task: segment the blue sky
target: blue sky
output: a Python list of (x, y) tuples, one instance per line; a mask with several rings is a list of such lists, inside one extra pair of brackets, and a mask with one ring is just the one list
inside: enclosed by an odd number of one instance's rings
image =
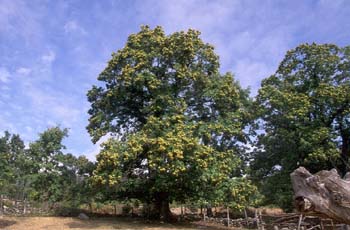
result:
[(87, 124), (89, 104), (86, 99), (86, 92), (97, 82), (96, 78), (104, 68), (112, 53), (123, 47), (129, 34), (137, 32), (142, 24), (147, 24), (153, 27), (157, 25), (163, 26), (166, 33), (193, 28), (201, 31), (203, 40), (214, 45), (220, 57), (222, 72), (231, 71), (244, 87), (251, 86), (253, 96), (259, 87), (261, 80), (274, 72), (287, 50), (291, 49), (302, 43), (333, 43), (341, 46), (350, 45), (350, 0), (300, 0), (294, 1), (230, 0), (207, 1), (187, 0), (145, 0), (141, 1), (89, 0), (54, 1), (44, 0), (0, 0), (0, 132), (8, 130), (12, 133), (19, 133), (27, 144), (36, 139), (39, 132), (57, 124), (70, 129), (69, 136), (65, 141), (67, 151), (78, 155), (85, 154), (92, 160), (100, 147), (93, 145), (85, 128)]

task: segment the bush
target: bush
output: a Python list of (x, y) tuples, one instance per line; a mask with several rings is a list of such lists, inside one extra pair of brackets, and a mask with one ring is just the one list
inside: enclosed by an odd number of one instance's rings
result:
[(86, 211), (83, 210), (78, 208), (70, 207), (60, 206), (62, 207), (59, 207), (55, 208), (54, 213), (55, 215), (65, 217), (76, 217), (81, 213)]
[(132, 209), (132, 206), (129, 204), (127, 204), (123, 206), (122, 209), (122, 215), (128, 215)]

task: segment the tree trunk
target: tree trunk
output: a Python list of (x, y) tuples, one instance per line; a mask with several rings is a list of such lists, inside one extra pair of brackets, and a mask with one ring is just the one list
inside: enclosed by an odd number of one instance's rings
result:
[(3, 195), (0, 195), (0, 216), (2, 217), (4, 212), (3, 207)]
[(208, 204), (206, 208), (207, 208), (207, 216), (209, 217), (213, 217), (213, 215), (212, 208), (210, 204)]
[(335, 169), (328, 171), (324, 170), (313, 175), (303, 167), (298, 167), (291, 175), (292, 184), (294, 192), (294, 199), (296, 208), (300, 213), (315, 215), (332, 219), (342, 223), (350, 224), (350, 175), (349, 173), (345, 175), (344, 179), (341, 179), (339, 175)]
[(156, 194), (153, 204), (151, 208), (150, 218), (154, 219), (158, 219), (169, 222), (170, 221), (172, 221), (172, 215), (170, 210), (169, 201), (169, 194), (166, 192), (160, 192)]
[(341, 157), (342, 163), (341, 161), (340, 171), (341, 175), (345, 175), (349, 170), (349, 165), (348, 167), (349, 161), (350, 143), (350, 139), (347, 134), (345, 130), (341, 135), (342, 140), (341, 153)]
[(93, 213), (93, 206), (91, 202), (88, 204), (89, 206), (90, 213)]

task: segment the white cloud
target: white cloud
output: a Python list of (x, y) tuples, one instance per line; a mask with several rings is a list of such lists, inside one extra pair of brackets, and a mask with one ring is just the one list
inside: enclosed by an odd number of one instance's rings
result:
[(7, 101), (7, 103), (8, 105), (8, 101), (11, 99), (11, 95), (7, 93), (1, 93), (0, 97), (6, 101)]
[(34, 130), (29, 126), (25, 126), (26, 131), (31, 132)]
[(251, 59), (242, 59), (238, 61), (237, 61), (235, 66), (234, 67), (234, 68), (237, 78), (240, 82), (243, 87), (247, 87), (250, 86), (251, 88), (251, 92), (254, 96), (255, 95), (260, 85), (260, 81), (264, 78), (269, 76), (274, 71), (272, 67), (263, 62), (250, 60)]
[(65, 127), (72, 127), (76, 121), (78, 121), (82, 113), (78, 108), (78, 106), (73, 104), (67, 96), (62, 95), (58, 92), (52, 92), (49, 90), (41, 89), (33, 85), (27, 84), (27, 89), (25, 93), (29, 97), (32, 104), (32, 107), (41, 112), (39, 114), (47, 114), (50, 118), (54, 119), (54, 121), (49, 120), (50, 125), (56, 124), (55, 121), (61, 124)]
[(54, 51), (50, 50), (49, 52), (41, 57), (42, 61), (49, 63), (51, 63), (56, 59), (56, 55)]
[(11, 29), (11, 18), (16, 15), (16, 11), (18, 10), (18, 4), (14, 1), (9, 0), (7, 1), (5, 0), (1, 2), (0, 7), (0, 31), (7, 31), (5, 30)]
[[(1, 45), (4, 51), (0, 68), (0, 103), (2, 111), (10, 111), (10, 116), (5, 118), (5, 113), (0, 114), (0, 129), (13, 124), (30, 140), (36, 137), (36, 133), (50, 126), (59, 124), (73, 128), (69, 138), (71, 146), (80, 145), (81, 151), (85, 148), (90, 160), (94, 159), (100, 148), (98, 144), (93, 147), (87, 142), (86, 125), (85, 92), (91, 88), (92, 81), (96, 85), (96, 77), (105, 66), (111, 52), (121, 46), (129, 34), (138, 30), (139, 24), (161, 25), (167, 33), (192, 28), (201, 31), (203, 40), (214, 45), (220, 57), (221, 71), (232, 71), (244, 87), (251, 86), (254, 94), (262, 78), (267, 77), (275, 71), (286, 50), (292, 48), (301, 42), (311, 42), (317, 39), (322, 42), (341, 42), (346, 43), (349, 39), (345, 32), (349, 26), (342, 19), (348, 19), (349, 5), (346, 0), (321, 0), (316, 3), (288, 2), (276, 5), (270, 0), (261, 5), (259, 1), (229, 0), (212, 1), (208, 0), (166, 0), (162, 1), (154, 0), (141, 1), (130, 6), (115, 4), (109, 5), (104, 3), (92, 4), (87, 8), (76, 11), (74, 4), (64, 1), (59, 1), (52, 4), (34, 4), (21, 0), (0, 0), (0, 34), (6, 34)], [(93, 23), (83, 24), (86, 16), (96, 19)], [(22, 107), (23, 111), (8, 104), (9, 99)], [(94, 30), (89, 39), (83, 36)], [(32, 127), (34, 131), (26, 130), (26, 126)], [(52, 63), (59, 64), (56, 68), (52, 68)], [(66, 55), (61, 61), (61, 53)], [(48, 15), (53, 20), (47, 21)]]
[(109, 134), (108, 134), (104, 136), (96, 143), (92, 149), (88, 150), (86, 154), (84, 155), (91, 161), (96, 161), (96, 157), (100, 152), (102, 148), (101, 145), (105, 142), (110, 138), (113, 137)]
[(317, 3), (319, 4), (323, 7), (335, 9), (339, 9), (346, 1), (342, 0), (321, 0)]
[(292, 12), (285, 16), (285, 11), (273, 10), (274, 5), (270, 3), (259, 5), (252, 1), (210, 1), (188, 0), (180, 0), (175, 3), (171, 1), (151, 1), (142, 6), (146, 9), (151, 9), (152, 12), (140, 9), (141, 15), (146, 19), (151, 13), (158, 24), (163, 26), (168, 33), (179, 30), (186, 30), (189, 28), (197, 29), (202, 32), (202, 37), (204, 41), (213, 44), (217, 53), (220, 57), (221, 69), (222, 72), (232, 71), (243, 87), (251, 87), (252, 94), (256, 93), (262, 79), (267, 77), (273, 73), (282, 59), (285, 53), (290, 47), (292, 43), (293, 33), (299, 29), (294, 22), (295, 14)]
[(73, 31), (78, 29), (78, 26), (76, 21), (68, 21), (64, 26), (65, 33), (66, 32), (68, 32)]
[(65, 33), (76, 33), (76, 32), (80, 33), (84, 35), (87, 33), (84, 28), (83, 28), (79, 25), (77, 21), (73, 20), (66, 22), (64, 26), (64, 29)]
[[(11, 133), (18, 133), (16, 128), (14, 124), (7, 121), (9, 120), (3, 115), (5, 114), (0, 114), (0, 130), (3, 131), (7, 130), (8, 131)], [(1, 136), (1, 132), (0, 134)]]
[(0, 67), (0, 82), (6, 83), (9, 82), (10, 73), (9, 72), (7, 69), (8, 68), (2, 67)]
[(53, 127), (59, 125), (57, 123), (51, 120), (49, 120), (45, 123), (50, 127)]
[(231, 15), (241, 10), (241, 3), (238, 1), (204, 1), (206, 2), (200, 1), (178, 0), (180, 1), (150, 1), (146, 3), (147, 7), (142, 10), (145, 17), (149, 17), (150, 13), (153, 13), (148, 11), (153, 10), (157, 12), (156, 16), (158, 20), (157, 21), (162, 23), (165, 27), (173, 32), (175, 30), (184, 29), (193, 27), (194, 29), (207, 30), (205, 31), (212, 30), (216, 28), (221, 28), (229, 26), (223, 23), (227, 21)]
[(32, 71), (30, 68), (21, 67), (16, 70), (16, 71), (18, 74), (26, 76), (30, 74)]
[(22, 111), (23, 109), (23, 107), (17, 104), (11, 103), (10, 106), (11, 108), (18, 111)]
[(11, 88), (5, 85), (2, 85), (0, 89), (2, 91), (9, 91)]
[(32, 4), (26, 1), (18, 0), (0, 0), (0, 34), (6, 34), (10, 38), (20, 37), (22, 42), (33, 47), (37, 45), (41, 45), (42, 39), (43, 34), (41, 29), (39, 20), (45, 15), (44, 8), (39, 7), (35, 8), (35, 13), (33, 13), (33, 9)]
[(80, 110), (77, 109), (72, 106), (60, 103), (57, 103), (57, 100), (54, 101), (56, 101), (54, 106), (52, 108), (52, 113), (62, 121), (62, 125), (66, 127), (68, 126), (71, 127), (73, 123), (75, 123), (79, 118), (81, 114)]

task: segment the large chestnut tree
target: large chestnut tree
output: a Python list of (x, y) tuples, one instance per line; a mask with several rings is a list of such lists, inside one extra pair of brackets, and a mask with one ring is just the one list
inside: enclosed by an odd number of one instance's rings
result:
[(228, 180), (232, 180), (241, 173), (241, 162), (239, 154), (246, 137), (243, 131), (249, 117), (247, 110), (249, 103), (248, 92), (242, 89), (230, 73), (222, 75), (219, 72), (219, 60), (212, 46), (202, 41), (199, 32), (191, 29), (185, 32), (176, 32), (167, 36), (160, 26), (152, 29), (144, 25), (140, 32), (130, 35), (125, 46), (113, 55), (106, 68), (99, 76), (99, 86), (93, 86), (88, 93), (88, 99), (91, 104), (88, 130), (94, 143), (107, 134), (113, 136), (103, 144), (103, 148), (97, 158), (97, 168), (92, 179), (119, 198), (136, 198), (150, 204), (152, 216), (166, 219), (170, 217), (169, 203), (173, 201), (182, 201), (197, 199), (204, 194), (209, 199), (208, 193), (221, 183)]

